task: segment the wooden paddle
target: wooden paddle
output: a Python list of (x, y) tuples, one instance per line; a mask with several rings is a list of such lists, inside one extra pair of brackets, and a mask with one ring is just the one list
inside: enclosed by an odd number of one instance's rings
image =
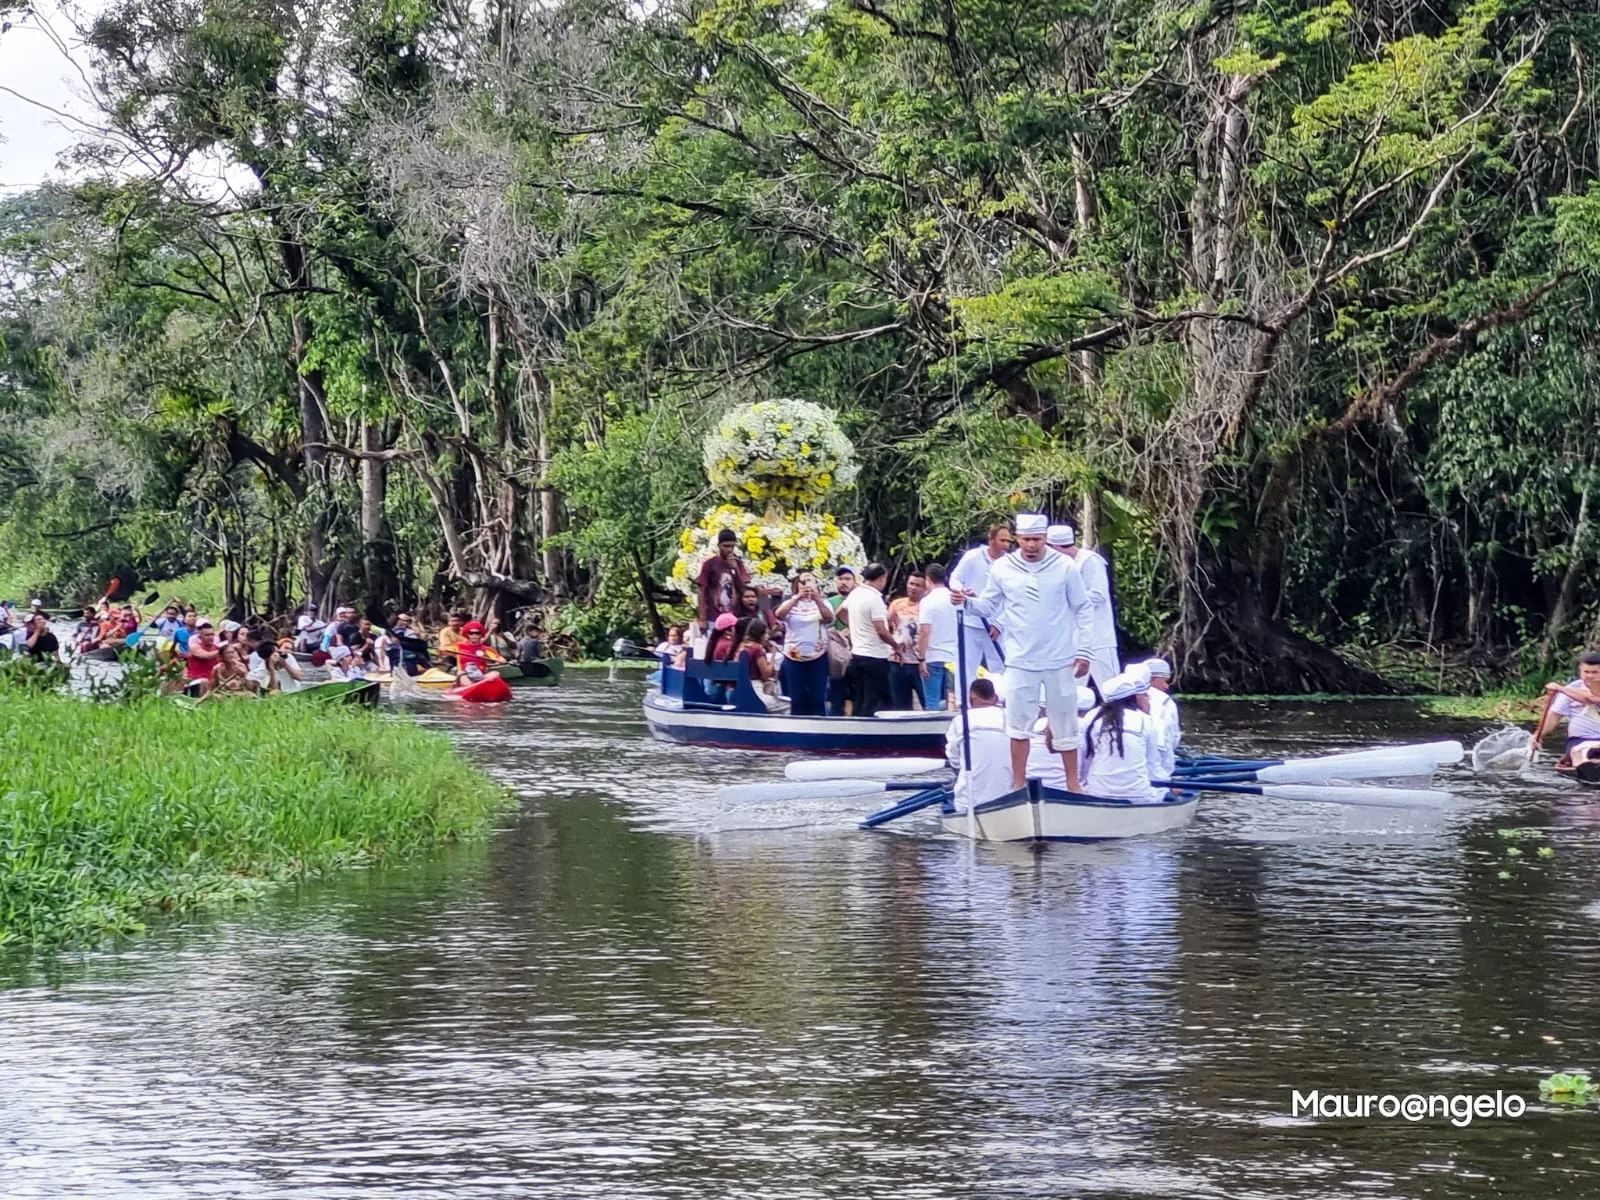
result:
[(1547, 690), (1545, 694), (1545, 700), (1528, 749), (1526, 761), (1530, 765), (1534, 763), (1541, 747), (1545, 723), (1557, 692)]

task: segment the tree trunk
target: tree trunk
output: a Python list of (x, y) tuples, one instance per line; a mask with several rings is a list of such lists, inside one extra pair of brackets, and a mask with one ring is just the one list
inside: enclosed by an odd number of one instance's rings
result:
[(1550, 613), (1541, 650), (1541, 661), (1549, 665), (1559, 649), (1559, 636), (1577, 608), (1579, 587), (1584, 577), (1588, 563), (1587, 544), (1589, 539), (1591, 488), (1587, 483), (1582, 490), (1576, 523), (1570, 545), (1569, 558), (1554, 605)]
[(380, 432), (369, 418), (363, 418), (360, 427), (361, 449), (375, 456), (360, 459), (360, 529), (362, 545), (362, 607), (368, 617), (376, 622), (382, 622), (402, 604), (393, 540), (386, 513), (388, 462), (375, 454), (384, 448)]
[(1203, 538), (1196, 542), (1185, 585), (1180, 590), (1180, 617), (1171, 637), (1170, 653), (1175, 669), (1175, 686), (1186, 692), (1233, 694), (1393, 694), (1397, 689), (1389, 682), (1340, 658), (1337, 654), (1272, 619), (1264, 607), (1247, 535), (1234, 530), (1221, 546)]

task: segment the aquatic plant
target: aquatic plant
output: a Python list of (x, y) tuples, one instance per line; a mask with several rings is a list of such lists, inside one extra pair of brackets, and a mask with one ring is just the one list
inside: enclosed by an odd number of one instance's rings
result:
[(1560, 1104), (1585, 1105), (1597, 1096), (1597, 1090), (1591, 1083), (1587, 1072), (1555, 1073), (1538, 1083), (1540, 1099)]
[(256, 894), (267, 883), (311, 873), (388, 861), (438, 843), (480, 834), (507, 800), (505, 791), (457, 757), (444, 736), (355, 708), (317, 708), (269, 702), (182, 708), (162, 699), (107, 706), (64, 695), (23, 695), (0, 692), (0, 744), (7, 748), (0, 788), (0, 943), (89, 945), (110, 934), (137, 932), (151, 912), (187, 909)]

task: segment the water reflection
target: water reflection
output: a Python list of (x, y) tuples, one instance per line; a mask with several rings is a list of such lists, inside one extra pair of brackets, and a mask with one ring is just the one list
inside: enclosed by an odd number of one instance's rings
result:
[[(846, 810), (787, 813), (791, 827), (729, 830), (713, 799), (720, 783), (777, 773), (773, 759), (665, 747), (642, 736), (636, 682), (579, 678), (494, 714), (437, 703), (414, 706), (522, 795), (522, 811), (491, 841), (416, 867), (307, 886), (250, 909), (169, 927), (125, 950), (62, 967), (59, 984), (0, 992), (0, 1193), (9, 1196), (705, 1196), (1200, 1195), (1260, 1197), (1586, 1193), (1600, 1176), (1582, 1114), (1470, 1126), (1294, 1122), (1291, 1090), (1532, 1092), (1541, 1074), (1594, 1061), (1600, 934), (1593, 881), (1600, 840), (1579, 795), (1532, 781), (1458, 781), (1470, 801), (1441, 819), (1219, 799), (1178, 835), (1107, 847), (990, 848), (924, 835), (855, 833)], [(1464, 733), (1387, 704), (1193, 709), (1186, 723), (1220, 749), (1266, 754)], [(1502, 828), (1534, 829), (1521, 860), (1507, 857)]]

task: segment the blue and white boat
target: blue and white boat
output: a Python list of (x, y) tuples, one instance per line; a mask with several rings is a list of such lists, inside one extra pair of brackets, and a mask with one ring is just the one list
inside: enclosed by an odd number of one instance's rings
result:
[(825, 716), (807, 717), (769, 711), (752, 685), (745, 662), (709, 663), (690, 661), (684, 670), (663, 669), (661, 689), (648, 692), (643, 703), (644, 718), (654, 737), (683, 744), (734, 749), (842, 754), (942, 756), (952, 714), (941, 711), (884, 712), (872, 717)]
[(957, 808), (952, 797), (947, 797), (940, 814), (944, 831), (986, 842), (1082, 842), (1121, 839), (1160, 833), (1186, 825), (1195, 814), (1199, 793), (1167, 791), (1160, 801), (1142, 802), (1105, 798), (1042, 787), (1037, 780), (1029, 780), (1029, 786), (976, 805), (971, 812)]

